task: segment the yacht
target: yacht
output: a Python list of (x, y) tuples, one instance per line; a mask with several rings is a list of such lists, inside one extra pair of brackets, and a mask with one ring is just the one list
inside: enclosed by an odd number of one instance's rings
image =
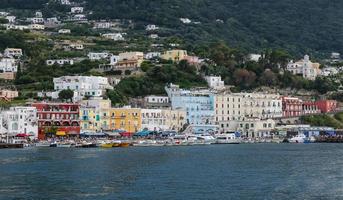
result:
[(240, 138), (236, 137), (237, 136), (233, 133), (229, 133), (231, 134), (222, 134), (216, 135), (216, 143), (219, 144), (240, 144), (241, 142)]
[(289, 140), (290, 143), (304, 143), (306, 139), (306, 136), (303, 134), (299, 134), (295, 136), (294, 136), (291, 138)]

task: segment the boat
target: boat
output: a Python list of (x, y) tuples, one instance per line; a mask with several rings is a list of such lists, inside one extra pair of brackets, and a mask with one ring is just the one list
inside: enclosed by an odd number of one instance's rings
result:
[(289, 140), (290, 143), (304, 143), (306, 140), (306, 136), (303, 134), (299, 134), (295, 136), (294, 136), (291, 138)]
[(202, 141), (206, 144), (214, 144), (216, 141), (215, 137), (211, 136), (213, 135), (207, 134), (200, 134), (199, 136), (198, 134), (198, 139), (200, 140), (204, 140)]
[(57, 147), (60, 148), (68, 148), (72, 147), (72, 144), (70, 143), (57, 143)]
[(236, 136), (234, 133), (231, 133), (227, 134), (222, 134), (216, 135), (216, 144), (239, 144), (241, 143), (241, 139), (237, 137)]
[(165, 144), (164, 142), (153, 140), (139, 140), (141, 141), (137, 141), (132, 144), (133, 146), (142, 147), (151, 147), (160, 146), (164, 146)]
[(35, 146), (38, 147), (50, 147), (51, 145), (51, 143), (47, 142), (38, 142), (40, 143), (36, 143)]
[(130, 145), (130, 143), (128, 142), (121, 142), (119, 145), (119, 147), (129, 147)]
[(174, 135), (176, 136), (171, 137), (171, 142), (173, 146), (182, 146), (191, 145), (191, 141), (190, 143), (187, 139), (187, 136), (185, 135)]
[(109, 142), (110, 143), (106, 143), (100, 144), (101, 149), (102, 148), (112, 148), (113, 147), (113, 143)]

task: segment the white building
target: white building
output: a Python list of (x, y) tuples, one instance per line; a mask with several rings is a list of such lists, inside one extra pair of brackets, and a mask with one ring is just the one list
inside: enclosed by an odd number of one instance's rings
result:
[(40, 18), (44, 17), (43, 16), (42, 12), (38, 11), (35, 13), (35, 17)]
[(68, 0), (59, 0), (60, 4), (65, 5), (71, 5), (71, 2)]
[(209, 87), (216, 90), (221, 90), (225, 88), (224, 83), (224, 81), (222, 81), (220, 76), (205, 76), (205, 80), (207, 81)]
[(150, 33), (149, 38), (153, 39), (157, 39), (159, 37), (158, 34), (151, 34)]
[(18, 66), (15, 59), (11, 58), (2, 58), (0, 61), (0, 71), (3, 72), (17, 72), (18, 68)]
[(16, 16), (6, 16), (5, 18), (7, 19), (10, 24), (15, 23), (16, 19)]
[(4, 54), (2, 54), (6, 57), (21, 57), (23, 55), (22, 50), (23, 49), (15, 48), (7, 48), (4, 50)]
[(70, 43), (69, 45), (70, 49), (79, 50), (83, 50), (84, 48), (83, 44), (79, 43)]
[(256, 119), (270, 119), (275, 118), (282, 117), (282, 100), (279, 94), (275, 94), (251, 93), (223, 93), (215, 95), (215, 121), (225, 132), (230, 125), (230, 121), (244, 121), (247, 119), (255, 118)]
[(126, 39), (124, 38), (122, 33), (108, 33), (106, 34), (102, 34), (102, 38), (103, 37), (107, 39), (110, 39), (116, 41), (122, 41)]
[(62, 29), (58, 30), (58, 33), (61, 34), (70, 34), (71, 32), (71, 30), (69, 29)]
[(305, 55), (303, 59), (299, 61), (295, 62), (291, 61), (290, 64), (289, 62), (286, 69), (295, 75), (299, 75), (303, 76), (305, 79), (314, 80), (315, 80), (318, 75), (320, 75), (321, 71), (319, 67), (320, 67), (320, 64), (318, 63), (312, 63), (308, 55)]
[(182, 110), (160, 109), (141, 109), (141, 117), (142, 121), (141, 125), (143, 130), (158, 131), (163, 131), (172, 130), (177, 131), (181, 130), (186, 122), (186, 112)]
[(158, 26), (153, 24), (150, 24), (146, 26), (146, 30), (148, 31), (152, 31), (157, 30), (160, 28)]
[(28, 29), (33, 30), (44, 30), (45, 28), (45, 26), (41, 24), (29, 24), (28, 27)]
[(0, 16), (5, 17), (9, 15), (9, 13), (7, 12), (0, 12)]
[(29, 29), (28, 26), (24, 25), (20, 25), (8, 24), (3, 24), (1, 25), (7, 29), (5, 30), (25, 30)]
[(161, 54), (160, 52), (149, 52), (145, 54), (144, 57), (145, 59), (149, 60), (154, 58), (158, 58), (162, 55)]
[(190, 24), (192, 21), (188, 18), (180, 18), (180, 21), (185, 24)]
[(260, 55), (262, 54), (249, 54), (248, 57), (249, 60), (252, 61), (258, 62), (262, 56)]
[(75, 14), (78, 13), (83, 13), (84, 9), (83, 7), (71, 7), (71, 13)]
[(87, 19), (85, 15), (83, 14), (77, 14), (73, 16), (72, 19), (73, 20), (77, 21), (86, 20)]
[(248, 138), (260, 138), (271, 137), (273, 133), (272, 133), (275, 128), (276, 123), (275, 122), (273, 119), (267, 119), (263, 120), (257, 119), (247, 119), (243, 121), (239, 121), (235, 122), (236, 124), (236, 130), (241, 133), (241, 136)]
[(335, 75), (339, 73), (339, 70), (335, 67), (327, 67), (321, 70), (321, 76), (331, 76)]
[(57, 96), (60, 91), (69, 89), (74, 91), (74, 96), (73, 100), (75, 101), (79, 101), (88, 96), (96, 97), (100, 97), (104, 95), (105, 95), (107, 89), (113, 89), (113, 88), (109, 83), (107, 78), (105, 77), (87, 76), (62, 76), (64, 77), (54, 78), (53, 80), (55, 93), (54, 91), (53, 98), (59, 97)]
[(47, 59), (46, 64), (50, 66), (51, 65), (57, 64), (58, 65), (72, 65), (74, 64), (74, 60), (72, 59), (50, 59), (52, 60), (48, 60)]
[(110, 54), (107, 52), (99, 52), (101, 53), (93, 52), (89, 52), (87, 56), (88, 56), (89, 59), (93, 61), (96, 60), (106, 59), (112, 54)]
[(26, 134), (31, 135), (32, 138), (38, 138), (38, 125), (37, 112), (36, 108), (32, 107), (13, 107), (9, 109), (11, 110), (6, 111), (2, 111), (0, 114), (0, 133), (4, 135), (4, 134), (8, 134), (10, 136), (14, 136), (18, 134)]
[(27, 18), (27, 21), (31, 23), (32, 24), (43, 24), (44, 23), (44, 19), (40, 17), (35, 17), (33, 18)]

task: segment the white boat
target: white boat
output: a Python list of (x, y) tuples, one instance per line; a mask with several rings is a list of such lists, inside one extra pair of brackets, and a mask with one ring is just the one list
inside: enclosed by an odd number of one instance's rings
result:
[(173, 146), (182, 146), (191, 145), (191, 143), (187, 140), (187, 136), (185, 135), (176, 135), (172, 137), (171, 138), (171, 142)]
[(51, 143), (49, 142), (38, 142), (40, 143), (36, 143), (35, 146), (38, 147), (50, 147)]
[(237, 137), (235, 137), (237, 136), (233, 133), (229, 134), (222, 134), (216, 135), (216, 143), (219, 144), (239, 144), (241, 143), (241, 139)]
[(69, 148), (73, 146), (73, 144), (71, 143), (57, 143), (57, 147), (62, 148)]
[(198, 135), (198, 139), (201, 140), (203, 140), (205, 144), (212, 144), (216, 143), (216, 138), (209, 134), (200, 134), (202, 135)]
[(291, 138), (289, 140), (290, 143), (304, 143), (306, 140), (306, 136), (303, 134), (299, 134), (295, 136), (294, 136)]
[(160, 142), (155, 140), (141, 140), (139, 141), (138, 141), (134, 143), (133, 142), (133, 146), (142, 147), (160, 146), (164, 146), (164, 142)]

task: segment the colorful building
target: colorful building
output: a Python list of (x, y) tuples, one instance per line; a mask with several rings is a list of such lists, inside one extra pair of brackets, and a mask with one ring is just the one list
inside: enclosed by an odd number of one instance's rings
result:
[(164, 52), (164, 54), (162, 54), (161, 58), (165, 60), (172, 60), (174, 62), (178, 62), (182, 60), (184, 60), (187, 55), (187, 51), (185, 50), (172, 50)]
[(141, 109), (136, 108), (124, 107), (122, 108), (111, 108), (110, 111), (110, 130), (124, 130), (132, 133), (141, 130)]
[(98, 132), (104, 130), (109, 130), (110, 128), (110, 115), (111, 101), (109, 100), (104, 100), (101, 98), (93, 98), (91, 99), (82, 101), (80, 111), (80, 117), (81, 127), (82, 131), (93, 131)]
[(296, 117), (301, 116), (303, 112), (303, 107), (302, 109), (303, 102), (301, 99), (294, 97), (282, 97), (282, 105), (283, 117)]
[(38, 139), (45, 139), (48, 134), (52, 135), (55, 134), (60, 136), (75, 135), (80, 134), (80, 122), (79, 118), (80, 106), (79, 104), (71, 103), (54, 103), (42, 102), (40, 103), (34, 103), (31, 105), (37, 109), (38, 119)]
[(142, 123), (142, 129), (146, 129), (152, 131), (167, 131), (171, 130), (176, 131), (180, 131), (186, 123), (186, 112), (183, 110), (160, 109), (142, 109), (141, 111)]
[(333, 100), (318, 100), (320, 101), (316, 101), (316, 104), (319, 109), (322, 113), (326, 113), (335, 111), (337, 108), (337, 101)]

